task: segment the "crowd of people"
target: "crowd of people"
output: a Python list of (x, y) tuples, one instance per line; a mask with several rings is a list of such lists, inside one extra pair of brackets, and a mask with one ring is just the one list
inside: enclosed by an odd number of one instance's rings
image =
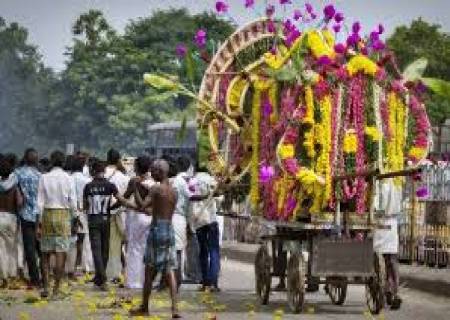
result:
[(40, 159), (36, 150), (27, 148), (21, 161), (13, 154), (0, 154), (0, 253), (0, 287), (7, 288), (10, 282), (20, 279), (27, 281), (28, 288), (37, 288), (43, 298), (49, 297), (49, 277), (53, 275), (54, 283), (51, 294), (51, 299), (60, 299), (63, 295), (60, 289), (61, 280), (66, 276), (72, 279), (92, 272), (92, 284), (100, 290), (107, 291), (111, 282), (134, 289), (143, 289), (143, 302), (139, 309), (131, 311), (135, 314), (148, 313), (148, 301), (155, 278), (159, 272), (162, 277), (157, 289), (168, 287), (171, 293), (173, 317), (178, 317), (176, 296), (182, 282), (188, 278), (201, 284), (199, 290), (219, 291), (220, 251), (221, 224), (217, 212), (220, 199), (218, 182), (205, 170), (198, 165), (194, 168), (187, 157), (152, 159), (146, 154), (135, 159), (133, 168), (124, 168), (120, 153), (113, 149), (108, 151), (105, 161), (80, 153), (68, 156), (59, 151), (52, 152), (49, 159)]

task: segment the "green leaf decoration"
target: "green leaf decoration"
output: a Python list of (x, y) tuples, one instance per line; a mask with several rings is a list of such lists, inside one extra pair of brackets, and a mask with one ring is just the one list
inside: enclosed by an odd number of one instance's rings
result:
[(450, 82), (448, 81), (443, 80), (434, 78), (421, 78), (421, 79), (428, 88), (436, 94), (446, 98), (450, 100)]
[(416, 60), (410, 64), (406, 67), (403, 73), (403, 78), (407, 81), (413, 81), (417, 80), (421, 77), (422, 77), (428, 64), (428, 60), (425, 58), (421, 58)]
[(159, 104), (164, 102), (172, 98), (176, 98), (178, 95), (178, 93), (176, 92), (171, 91), (167, 91), (165, 92), (159, 93), (151, 95), (145, 98), (145, 102), (148, 103), (154, 103)]
[(144, 82), (149, 85), (157, 89), (162, 90), (166, 90), (173, 91), (178, 89), (179, 87), (178, 83), (166, 77), (151, 73), (147, 73), (145, 74), (144, 75)]
[(274, 77), (277, 81), (284, 82), (291, 82), (295, 80), (298, 74), (295, 68), (291, 68), (286, 66), (278, 70), (274, 70), (270, 69), (266, 71), (269, 75)]

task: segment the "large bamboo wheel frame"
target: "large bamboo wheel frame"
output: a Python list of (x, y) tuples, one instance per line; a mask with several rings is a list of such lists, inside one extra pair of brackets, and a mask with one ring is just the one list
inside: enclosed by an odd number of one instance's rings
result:
[[(220, 47), (213, 57), (204, 74), (199, 91), (199, 98), (213, 105), (217, 105), (219, 95), (221, 79), (226, 75), (233, 75), (226, 93), (226, 105), (224, 113), (231, 118), (235, 119), (241, 115), (245, 99), (245, 95), (251, 86), (250, 79), (246, 79), (246, 75), (260, 66), (263, 62), (263, 57), (257, 60), (237, 71), (229, 72), (230, 67), (236, 62), (236, 58), (239, 53), (249, 48), (253, 45), (263, 40), (274, 38), (276, 34), (268, 31), (268, 18), (263, 18), (252, 22), (242, 27), (233, 33)], [(231, 128), (225, 128), (225, 133), (221, 139), (219, 139), (218, 129), (218, 120), (208, 121), (208, 133), (212, 152), (218, 163), (223, 164), (222, 173), (232, 180), (238, 180), (249, 171), (249, 163), (245, 163), (237, 173), (236, 171), (237, 167), (232, 165), (229, 160), (232, 139), (238, 135), (242, 134), (243, 129), (238, 133), (234, 132)], [(239, 86), (241, 90), (241, 95), (238, 101), (230, 101), (230, 91), (233, 86)], [(204, 115), (200, 114), (198, 120), (204, 120)]]

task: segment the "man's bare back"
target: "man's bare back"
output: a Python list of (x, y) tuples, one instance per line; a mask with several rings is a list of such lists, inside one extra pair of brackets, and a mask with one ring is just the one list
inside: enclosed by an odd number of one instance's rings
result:
[(170, 184), (167, 179), (159, 184), (154, 186), (150, 189), (150, 193), (152, 206), (153, 217), (156, 219), (160, 219), (171, 220), (175, 207), (177, 200), (177, 195), (175, 191)]

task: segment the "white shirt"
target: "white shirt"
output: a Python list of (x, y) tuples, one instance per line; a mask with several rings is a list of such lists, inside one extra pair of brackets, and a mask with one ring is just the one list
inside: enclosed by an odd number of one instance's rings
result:
[(76, 210), (77, 206), (77, 199), (74, 180), (70, 175), (60, 168), (56, 167), (49, 172), (41, 176), (38, 188), (38, 206), (41, 212), (45, 209), (69, 209)]
[(115, 184), (118, 190), (119, 194), (123, 195), (127, 189), (130, 178), (124, 174), (114, 166), (111, 165), (106, 168), (104, 177), (109, 181), (114, 184)]
[(172, 185), (175, 190), (177, 194), (177, 201), (174, 213), (175, 214), (181, 215), (186, 217), (189, 210), (190, 200), (189, 200), (192, 194), (190, 190), (188, 185), (189, 175), (185, 172), (180, 172), (173, 180)]
[(211, 195), (215, 190), (217, 185), (217, 181), (208, 173), (204, 172), (198, 172), (194, 177), (189, 183), (190, 189), (194, 189), (195, 195), (206, 196), (211, 196), (205, 200), (192, 203), (192, 209), (191, 222), (194, 228), (194, 230), (217, 221), (217, 202), (216, 198)]
[(86, 176), (85, 175), (84, 173), (80, 172), (76, 172), (72, 174), (72, 177), (74, 181), (76, 195), (77, 203), (77, 211), (82, 211), (83, 209), (83, 192), (85, 187), (87, 183), (89, 183), (92, 179)]

